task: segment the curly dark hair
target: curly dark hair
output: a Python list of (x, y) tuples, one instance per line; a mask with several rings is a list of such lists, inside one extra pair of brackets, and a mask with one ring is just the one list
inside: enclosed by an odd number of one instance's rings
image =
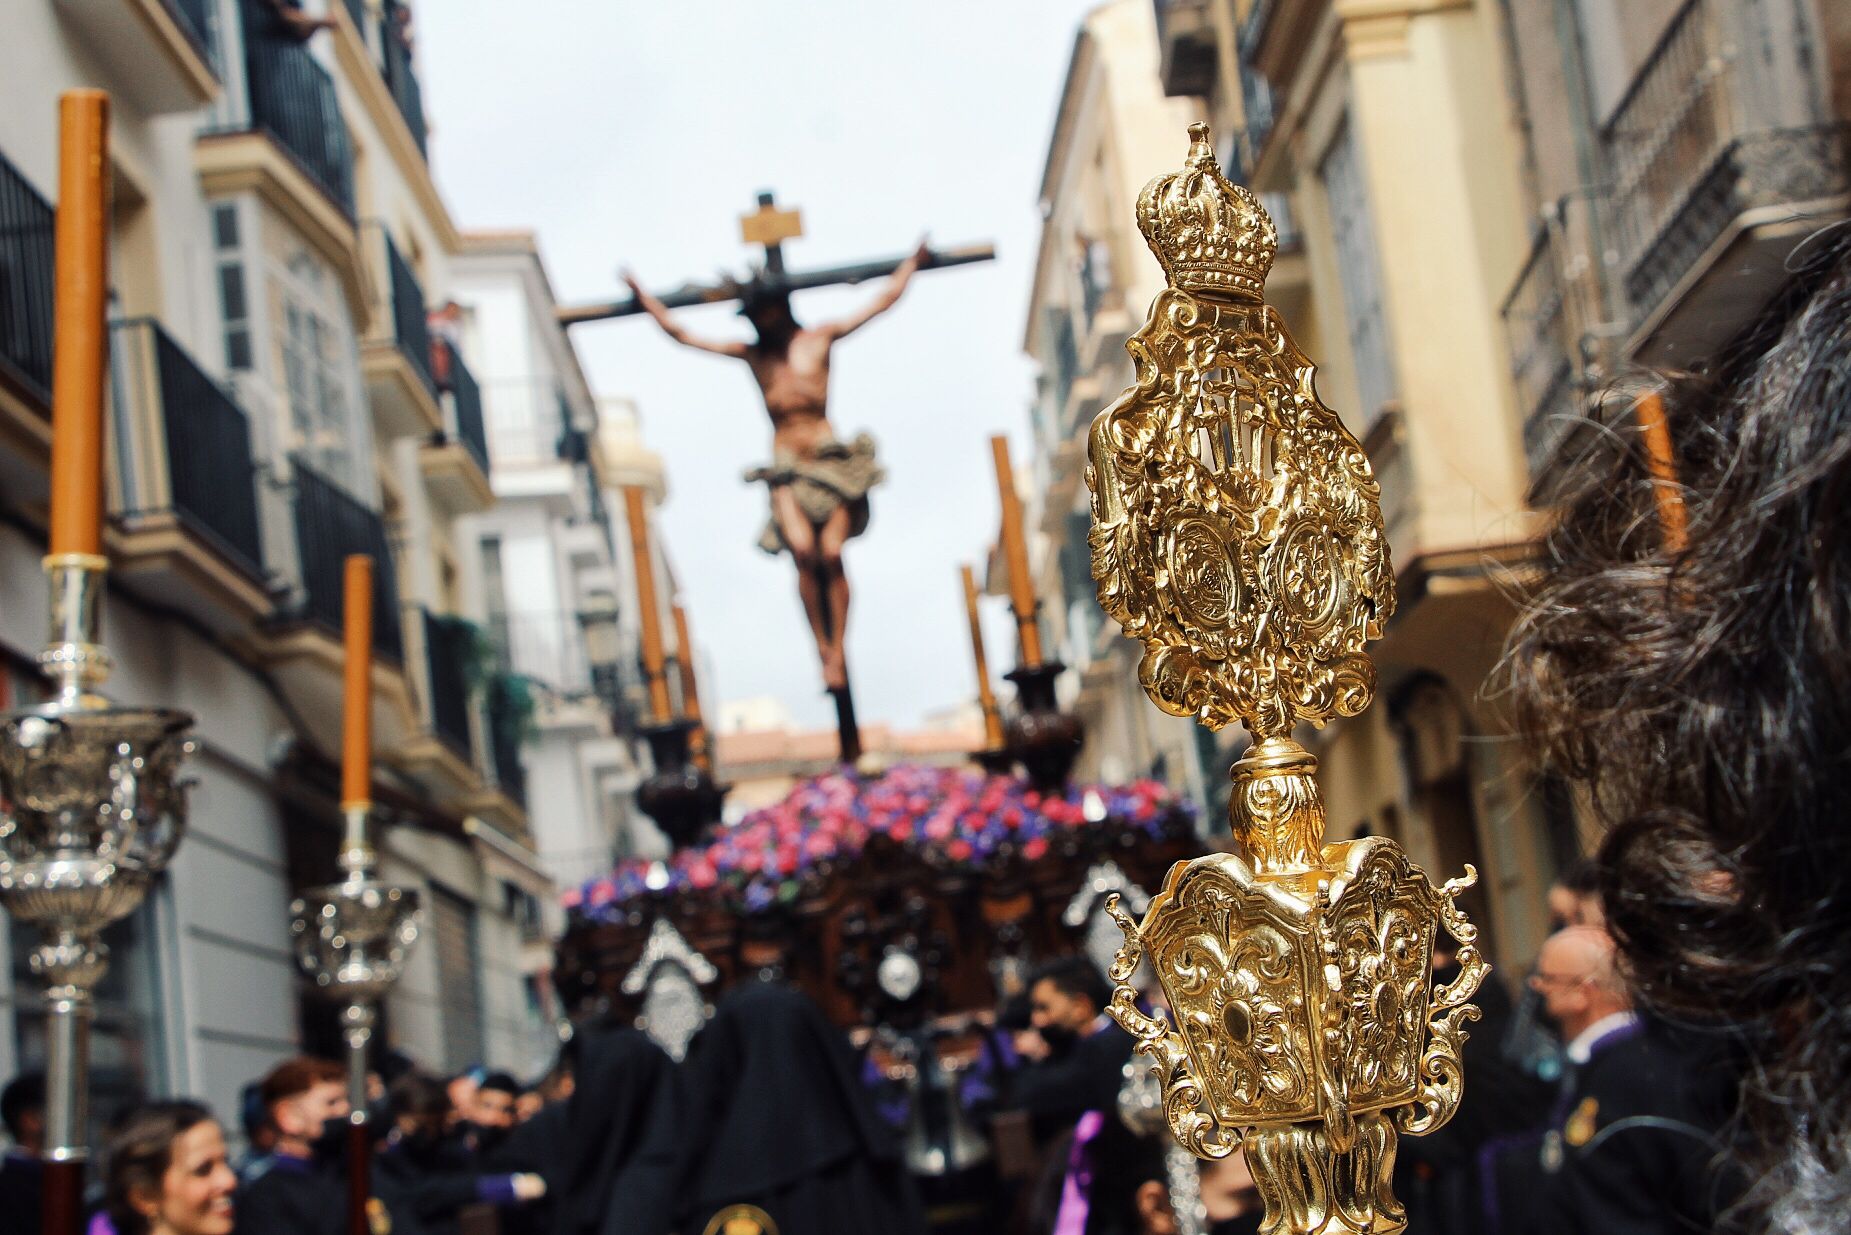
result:
[(1814, 237), (1793, 260), (1790, 287), (1706, 374), (1669, 377), (1661, 385), (1689, 527), (1682, 547), (1662, 534), (1644, 450), (1625, 406), (1600, 414), (1567, 466), (1559, 515), (1545, 542), (1543, 576), (1511, 634), (1504, 662), (1519, 722), (1550, 769), (1583, 782), (1607, 830), (1596, 861), (1603, 908), (1641, 1001), (1670, 1017), (1725, 1027), (1747, 1059), (1733, 1144), (1752, 1185), (1741, 1215), (1766, 1229), (1803, 1234), (1840, 1230), (1851, 1202), (1851, 962), (1851, 272), (1851, 236), (1843, 229)]

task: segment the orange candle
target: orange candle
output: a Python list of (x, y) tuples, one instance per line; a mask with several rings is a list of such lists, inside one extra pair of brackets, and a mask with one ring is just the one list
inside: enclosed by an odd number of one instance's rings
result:
[(1042, 652), (1036, 616), (1037, 605), (1032, 578), (1030, 574), (1022, 511), (1014, 480), (1007, 436), (995, 435), (991, 440), (1002, 512), (1001, 537), (1008, 569), (1011, 600), (1018, 627), (1023, 667), (1038, 667), (1042, 662)]
[(1003, 745), (1004, 737), (1001, 719), (990, 680), (978, 604), (978, 591), (974, 573), (970, 565), (961, 565), (961, 571), (978, 685), (978, 695), (984, 723), (986, 749), (995, 750)]
[(370, 804), (372, 725), (371, 700), (371, 671), (373, 615), (373, 560), (367, 555), (350, 555), (345, 562), (344, 623), (345, 655), (342, 784), (343, 809), (364, 808)]
[(665, 723), (671, 719), (670, 699), (666, 677), (664, 644), (649, 535), (647, 510), (644, 491), (640, 486), (625, 486), (624, 492), (637, 586), (637, 596), (641, 622), (643, 664), (648, 687), (652, 723)]
[(1635, 406), (1635, 413), (1641, 428), (1647, 465), (1654, 479), (1654, 492), (1665, 550), (1671, 555), (1682, 551), (1687, 541), (1687, 512), (1679, 487), (1674, 453), (1662, 394), (1651, 392), (1640, 397)]
[(52, 385), (51, 529), (49, 550), (52, 555), (99, 555), (102, 548), (104, 441), (104, 385), (106, 368), (107, 238), (109, 168), (107, 154), (109, 95), (101, 90), (74, 90), (61, 95), (59, 193), (55, 230), (55, 334)]

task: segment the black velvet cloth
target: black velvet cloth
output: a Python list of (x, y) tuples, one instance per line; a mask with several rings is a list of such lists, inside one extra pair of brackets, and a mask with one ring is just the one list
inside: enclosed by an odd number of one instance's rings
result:
[(691, 1097), (690, 1126), (697, 1133), (682, 1170), (682, 1230), (700, 1232), (715, 1213), (732, 1204), (751, 1204), (763, 1209), (786, 1235), (819, 1235), (865, 1231), (894, 1235), (924, 1235), (922, 1210), (898, 1145), (859, 1080), (855, 1057), (843, 1035), (808, 997), (789, 987), (757, 981), (731, 991), (693, 1043), (686, 1064)]
[(673, 1060), (645, 1034), (632, 1029), (585, 1030), (577, 1045), (573, 1095), (565, 1102), (541, 1112), (511, 1135), (496, 1158), (502, 1169), (535, 1170), (546, 1179), (552, 1215), (551, 1235), (665, 1235), (673, 1226), (675, 1174), (683, 1157), (683, 1129), (700, 1126), (685, 1121), (683, 1087)]
[(16, 1223), (19, 1231), (36, 1235), (40, 1228), (41, 1218), (42, 1170), (38, 1160), (10, 1152), (0, 1162), (0, 1211), (5, 1223)]

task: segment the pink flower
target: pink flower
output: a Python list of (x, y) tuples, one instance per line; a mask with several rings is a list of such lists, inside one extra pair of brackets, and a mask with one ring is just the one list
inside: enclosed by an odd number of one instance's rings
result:
[(704, 856), (689, 866), (688, 877), (691, 886), (698, 889), (708, 889), (713, 887), (717, 881), (717, 870)]
[(1048, 849), (1048, 843), (1045, 837), (1033, 837), (1023, 845), (1022, 852), (1024, 857), (1031, 861), (1039, 859), (1045, 855)]
[(959, 839), (951, 842), (946, 848), (947, 855), (957, 861), (964, 861), (969, 859), (973, 851), (971, 845), (966, 841)]

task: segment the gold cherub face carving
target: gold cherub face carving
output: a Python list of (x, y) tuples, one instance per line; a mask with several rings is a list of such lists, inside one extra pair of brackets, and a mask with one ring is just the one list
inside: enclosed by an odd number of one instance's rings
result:
[[(1087, 480), (1093, 495), (1092, 567), (1101, 604), (1145, 649), (1139, 678), (1152, 699), (1171, 714), (1194, 715), (1216, 730), (1238, 719), (1260, 739), (1287, 733), (1297, 718), (1315, 722), (1360, 713), (1372, 696), (1375, 677), (1362, 646), (1381, 632), (1394, 607), (1394, 585), (1375, 481), (1364, 451), (1315, 391), (1315, 368), (1256, 290), (1265, 270), (1248, 265), (1221, 281), (1194, 279), (1201, 292), (1174, 285), (1158, 295), (1146, 324), (1128, 343), (1138, 382), (1096, 418), (1091, 430)], [(1210, 250), (1271, 258), (1271, 222), (1252, 197), (1224, 180), (1200, 139), (1185, 174), (1152, 182), (1139, 206), (1148, 239), (1168, 271), (1202, 247), (1198, 210), (1165, 209), (1183, 180), (1235, 202), (1215, 213), (1257, 229), (1259, 239), (1209, 243)]]

